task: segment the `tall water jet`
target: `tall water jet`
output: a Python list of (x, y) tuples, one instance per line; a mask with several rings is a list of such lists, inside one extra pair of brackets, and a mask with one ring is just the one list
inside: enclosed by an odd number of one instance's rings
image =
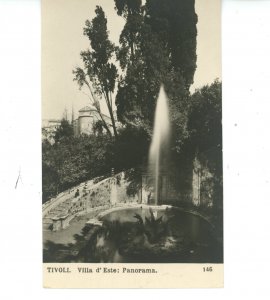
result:
[(154, 179), (154, 184), (155, 202), (156, 206), (160, 200), (159, 190), (160, 192), (160, 174), (165, 171), (168, 164), (169, 149), (170, 129), (168, 102), (166, 94), (163, 85), (161, 85), (156, 105), (155, 115), (154, 122), (153, 135), (149, 153), (149, 171), (151, 175)]

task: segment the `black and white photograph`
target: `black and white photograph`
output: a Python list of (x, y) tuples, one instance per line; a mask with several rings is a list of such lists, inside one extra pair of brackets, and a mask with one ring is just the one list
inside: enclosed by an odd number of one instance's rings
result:
[(51, 299), (83, 297), (119, 299), (148, 298), (163, 299), (169, 296), (185, 300), (194, 299), (269, 298), (269, 250), (270, 145), (268, 135), (270, 107), (269, 103), (270, 1), (200, 0), (0, 0), (0, 57), (1, 141), (0, 154), (1, 212), (0, 223), (2, 243), (0, 249), (2, 282), (0, 299)]
[(127, 268), (129, 263), (142, 264), (223, 264), (223, 176), (222, 153), (222, 89), (221, 66), (221, 1), (175, 0), (42, 0), (42, 197), (43, 263), (121, 263), (127, 265), (126, 272), (133, 272)]

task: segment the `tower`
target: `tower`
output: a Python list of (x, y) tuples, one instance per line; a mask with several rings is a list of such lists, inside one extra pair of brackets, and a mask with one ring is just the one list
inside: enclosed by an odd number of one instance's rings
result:
[(91, 108), (88, 106), (86, 106), (79, 110), (78, 124), (79, 130), (79, 134), (86, 134), (88, 135), (92, 133), (93, 128), (93, 116), (91, 113)]

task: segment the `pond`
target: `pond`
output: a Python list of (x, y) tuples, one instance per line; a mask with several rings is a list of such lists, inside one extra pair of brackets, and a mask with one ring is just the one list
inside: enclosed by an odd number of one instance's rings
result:
[[(107, 213), (99, 218), (104, 224), (101, 226), (94, 226), (89, 224), (84, 227), (80, 235), (76, 234), (76, 242), (70, 245), (63, 253), (70, 253), (64, 257), (56, 255), (60, 261), (71, 262), (138, 263), (222, 263), (223, 259), (222, 251), (222, 247), (212, 226), (201, 216), (172, 207), (166, 209), (161, 207), (153, 208), (139, 206), (132, 208), (121, 208)], [(51, 256), (50, 262), (54, 261)]]

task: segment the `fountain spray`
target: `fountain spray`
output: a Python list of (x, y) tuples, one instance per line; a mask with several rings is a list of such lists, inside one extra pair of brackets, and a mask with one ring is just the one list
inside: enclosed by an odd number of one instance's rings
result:
[(168, 102), (166, 94), (163, 85), (161, 85), (157, 101), (155, 113), (153, 133), (152, 142), (150, 147), (149, 156), (149, 170), (154, 179), (155, 198), (155, 202), (156, 206), (159, 203), (160, 199), (159, 191), (160, 185), (159, 179), (161, 171), (165, 169), (167, 165), (168, 157), (170, 130)]

